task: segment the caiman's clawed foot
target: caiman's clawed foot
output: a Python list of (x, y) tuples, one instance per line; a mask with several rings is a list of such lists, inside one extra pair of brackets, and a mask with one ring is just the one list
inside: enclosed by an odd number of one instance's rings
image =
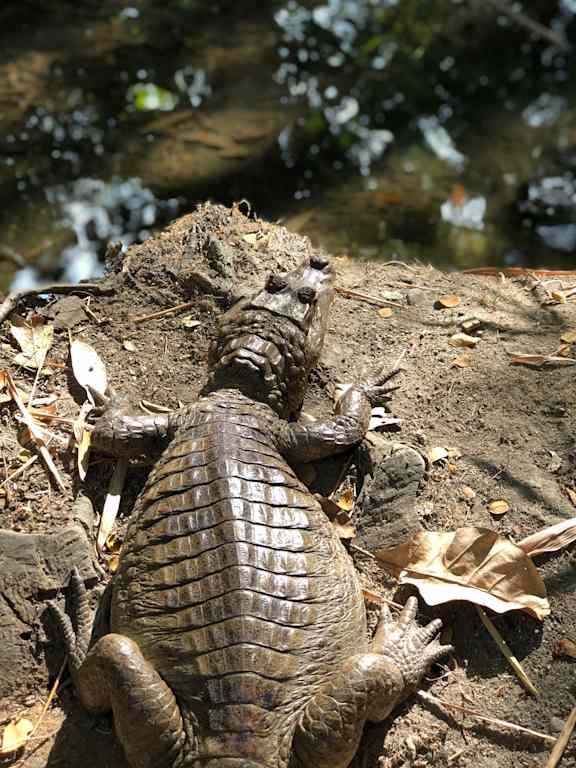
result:
[(56, 603), (49, 603), (49, 607), (58, 625), (68, 653), (69, 664), (72, 674), (76, 673), (82, 664), (87, 654), (90, 642), (93, 621), (88, 602), (88, 598), (85, 586), (76, 567), (73, 567), (70, 578), (71, 597), (72, 619)]
[(393, 618), (388, 607), (383, 605), (378, 626), (372, 645), (372, 652), (385, 656), (397, 666), (401, 672), (407, 687), (411, 689), (416, 688), (423, 676), (432, 664), (453, 651), (453, 647), (449, 645), (441, 645), (437, 637), (442, 627), (442, 621), (437, 618), (422, 628), (415, 619), (418, 603), (416, 597), (410, 597), (397, 620)]
[(391, 393), (399, 388), (398, 384), (391, 385), (390, 382), (403, 370), (399, 366), (399, 361), (390, 369), (386, 368), (376, 373), (363, 383), (359, 385), (363, 392), (370, 402), (373, 408), (384, 405), (391, 397)]

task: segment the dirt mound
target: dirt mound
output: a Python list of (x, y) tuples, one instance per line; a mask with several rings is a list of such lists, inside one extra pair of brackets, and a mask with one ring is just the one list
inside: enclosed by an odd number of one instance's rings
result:
[[(433, 463), (415, 504), (419, 524), (429, 530), (452, 530), (465, 526), (487, 527), (517, 540), (542, 527), (576, 515), (567, 490), (576, 484), (575, 412), (576, 386), (573, 367), (564, 365), (536, 368), (511, 364), (511, 353), (556, 354), (563, 335), (576, 328), (576, 304), (541, 305), (541, 293), (521, 280), (444, 273), (425, 266), (352, 260), (335, 256), (339, 287), (321, 362), (313, 375), (304, 410), (317, 416), (331, 411), (334, 382), (356, 380), (364, 369), (395, 360), (405, 351), (404, 372), (390, 408), (399, 422), (385, 438), (415, 446), (426, 455), (435, 446), (449, 449), (448, 459)], [(111, 384), (136, 404), (143, 398), (172, 408), (194, 400), (205, 379), (207, 352), (218, 316), (241, 294), (252, 292), (267, 273), (291, 267), (315, 250), (307, 239), (233, 209), (206, 204), (124, 255), (109, 249), (108, 295), (25, 300), (18, 309), (23, 316), (33, 309), (57, 326), (45, 374), (40, 375), (36, 393), (55, 396), (59, 416), (75, 417), (82, 397), (69, 376), (69, 332), (93, 345), (105, 361)], [(2, 489), (0, 524), (0, 721), (23, 714), (34, 720), (63, 656), (45, 605), (62, 592), (71, 565), (77, 563), (94, 586), (99, 582), (91, 548), (94, 532), (72, 509), (79, 484), (63, 432), (53, 425), (52, 449), (67, 492), (53, 485), (40, 459)], [(576, 568), (570, 550), (536, 561), (547, 587), (553, 614), (541, 624), (519, 611), (495, 618), (495, 623), (541, 693), (537, 700), (524, 692), (470, 604), (454, 603), (438, 612), (451, 627), (457, 667), (436, 682), (432, 691), (440, 698), (556, 736), (574, 701), (574, 661), (554, 658), (554, 647), (563, 638), (576, 639)], [(538, 739), (465, 720), (463, 714), (426, 707), (412, 698), (392, 724), (368, 727), (357, 765), (392, 766), (456, 765), (483, 768), (541, 765), (549, 745)], [(85, 716), (69, 687), (65, 686), (31, 743), (22, 765), (125, 766), (121, 752), (110, 732), (110, 722)], [(5, 471), (8, 476), (23, 464), (12, 404), (3, 404), (1, 431)], [(96, 457), (83, 490), (101, 510), (113, 467), (112, 462)], [(14, 364), (16, 349), (4, 322), (0, 368), (10, 371), (18, 387), (29, 393), (35, 374)], [(357, 552), (353, 555), (368, 589), (390, 597), (396, 592), (388, 574)], [(149, 468), (132, 466), (120, 510), (119, 537)], [(497, 518), (490, 513), (489, 501), (506, 499), (510, 511)], [(455, 347), (451, 338), (464, 331), (473, 336), (472, 347)], [(322, 473), (308, 469), (309, 480), (321, 486)], [(565, 755), (562, 766), (576, 765), (574, 751)]]

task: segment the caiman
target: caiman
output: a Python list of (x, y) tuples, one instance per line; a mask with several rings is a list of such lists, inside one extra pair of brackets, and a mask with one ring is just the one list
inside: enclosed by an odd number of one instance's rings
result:
[(421, 628), (415, 621), (416, 599), (410, 598), (397, 621), (384, 609), (374, 638), (369, 641), (361, 587), (350, 558), (318, 502), (291, 470), (291, 462), (305, 462), (347, 450), (361, 441), (368, 427), (372, 406), (389, 397), (393, 369), (352, 387), (339, 399), (333, 419), (298, 424), (309, 373), (319, 357), (334, 289), (334, 270), (329, 260), (317, 255), (285, 275), (270, 275), (262, 292), (241, 300), (222, 316), (212, 349), (209, 381), (197, 402), (167, 415), (131, 415), (109, 397), (94, 425), (93, 444), (115, 455), (135, 456), (163, 450), (135, 506), (112, 585), (109, 632), (90, 646), (91, 624), (84, 587), (76, 572), (71, 580), (77, 603), (73, 620), (57, 609), (74, 682), (84, 707), (92, 713), (112, 712), (117, 733), (132, 768), (346, 768), (356, 752), (365, 721), (381, 721), (417, 685), (431, 664), (450, 649), (438, 643), (439, 620)]

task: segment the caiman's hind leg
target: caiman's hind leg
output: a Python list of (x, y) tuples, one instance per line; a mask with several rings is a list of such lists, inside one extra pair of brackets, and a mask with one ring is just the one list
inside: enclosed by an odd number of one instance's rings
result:
[(384, 719), (410, 693), (414, 690), (432, 663), (452, 650), (450, 646), (441, 646), (436, 638), (442, 623), (437, 620), (422, 628), (415, 621), (417, 602), (415, 598), (410, 598), (397, 621), (393, 620), (387, 608), (383, 610), (379, 626), (369, 652), (351, 656), (342, 669), (309, 703), (296, 730), (293, 745), (296, 764), (305, 768), (346, 768), (356, 752), (366, 720), (376, 722)]
[(136, 643), (123, 635), (109, 634), (103, 637), (88, 651), (92, 621), (88, 607), (85, 588), (78, 574), (75, 570), (71, 577), (74, 611), (72, 621), (57, 605), (51, 607), (60, 627), (68, 653), (71, 674), (83, 705), (91, 713), (100, 714), (112, 711), (117, 734), (124, 748), (128, 761), (133, 768), (172, 768), (180, 764), (185, 736), (182, 719), (174, 694), (157, 672), (143, 657)]

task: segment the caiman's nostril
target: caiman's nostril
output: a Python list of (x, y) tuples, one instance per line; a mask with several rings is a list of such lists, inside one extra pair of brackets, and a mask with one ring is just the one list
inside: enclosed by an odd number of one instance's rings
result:
[(310, 266), (314, 269), (320, 270), (324, 269), (330, 265), (330, 261), (326, 257), (318, 255), (310, 257)]
[(266, 285), (266, 290), (271, 293), (279, 292), (285, 289), (288, 284), (286, 279), (282, 276), (276, 274), (272, 274), (267, 278)]
[(298, 298), (302, 303), (309, 304), (313, 302), (316, 296), (316, 291), (314, 288), (305, 286), (299, 289), (297, 293)]

